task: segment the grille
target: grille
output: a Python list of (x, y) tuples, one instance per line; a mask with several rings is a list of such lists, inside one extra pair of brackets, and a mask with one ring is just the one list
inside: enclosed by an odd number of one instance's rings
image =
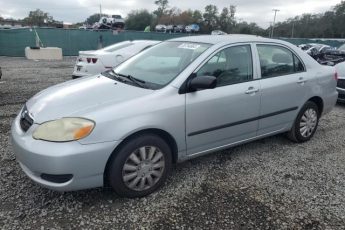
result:
[(30, 127), (31, 127), (33, 123), (33, 119), (30, 117), (29, 112), (26, 107), (27, 106), (25, 106), (22, 111), (20, 121), (20, 126), (25, 133)]
[(338, 79), (337, 83), (337, 87), (345, 89), (345, 79)]

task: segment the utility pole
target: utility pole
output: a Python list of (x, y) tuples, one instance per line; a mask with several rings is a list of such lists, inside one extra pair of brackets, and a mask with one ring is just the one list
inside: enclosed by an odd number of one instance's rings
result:
[(281, 10), (278, 9), (274, 9), (271, 11), (274, 11), (274, 17), (273, 24), (271, 30), (271, 36), (273, 39), (274, 33), (274, 29), (275, 25), (276, 17), (277, 12)]
[(269, 24), (270, 25), (268, 31), (269, 35), (268, 33), (268, 37), (271, 37), (272, 27), (272, 23), (274, 22), (270, 21)]
[(100, 20), (102, 16), (102, 12), (101, 3), (100, 5)]

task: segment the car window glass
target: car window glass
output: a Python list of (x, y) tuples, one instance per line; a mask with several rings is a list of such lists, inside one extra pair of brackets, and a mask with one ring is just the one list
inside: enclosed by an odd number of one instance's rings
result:
[[(285, 75), (291, 74), (296, 72), (295, 69), (295, 65), (298, 59), (294, 61), (293, 53), (289, 50), (283, 47), (271, 45), (258, 45), (257, 47), (259, 55), (260, 62), (261, 68), (261, 77), (266, 78)], [(299, 65), (297, 62), (297, 67)], [(301, 66), (298, 67), (301, 68)]]
[(294, 68), (295, 72), (301, 72), (305, 71), (305, 69), (303, 64), (300, 60), (296, 55), (293, 55), (294, 63)]
[(134, 44), (130, 42), (122, 42), (120, 43), (119, 43), (105, 47), (106, 48), (103, 48), (104, 51), (109, 52), (113, 52), (123, 48), (128, 47)]
[(342, 45), (338, 48), (338, 50), (345, 51), (345, 44)]
[(118, 66), (115, 70), (117, 72), (124, 75), (130, 75), (140, 80), (145, 81), (147, 85), (154, 89), (159, 89), (166, 85), (170, 82), (202, 53), (211, 46), (210, 44), (176, 41), (166, 41), (158, 44), (140, 53)]
[(147, 58), (142, 60), (137, 63), (136, 67), (145, 70), (153, 69), (154, 68), (158, 65), (163, 69), (174, 68), (178, 67), (180, 60), (181, 60), (180, 57), (173, 57), (155, 56), (150, 56)]
[(252, 60), (251, 49), (249, 45), (245, 45), (241, 46), (238, 46), (227, 48), (221, 51), (216, 54), (201, 68), (196, 72), (196, 77), (201, 76), (213, 76), (217, 78), (217, 87), (222, 86), (234, 84), (244, 82), (252, 79), (253, 77)]

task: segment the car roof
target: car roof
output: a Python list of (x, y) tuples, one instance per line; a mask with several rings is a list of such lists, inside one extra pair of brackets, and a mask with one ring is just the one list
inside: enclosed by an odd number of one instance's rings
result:
[[(279, 41), (277, 40), (269, 39), (262, 37), (254, 35), (233, 34), (229, 35), (207, 35), (193, 36), (183, 37), (171, 39), (168, 41), (177, 41), (188, 42), (207, 43), (211, 44), (226, 43), (224, 42), (228, 43), (249, 42), (266, 42)], [(280, 44), (281, 43), (283, 42), (279, 40)]]
[(155, 43), (158, 43), (162, 41), (154, 40), (131, 40), (133, 41), (128, 41), (135, 44), (140, 43), (153, 43), (151, 44)]

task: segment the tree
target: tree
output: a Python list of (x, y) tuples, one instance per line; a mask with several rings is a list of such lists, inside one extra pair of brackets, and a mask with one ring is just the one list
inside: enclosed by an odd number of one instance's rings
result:
[(264, 36), (266, 35), (266, 31), (262, 28), (260, 27), (255, 23), (239, 22), (241, 23), (237, 23), (233, 29), (234, 31), (234, 33), (245, 34), (253, 34), (257, 35)]
[(30, 11), (28, 17), (24, 18), (24, 22), (29, 25), (34, 26), (42, 26), (46, 24), (54, 23), (55, 22), (52, 16), (51, 17), (48, 13), (41, 11), (43, 10), (37, 9), (34, 11)]
[(179, 16), (178, 18), (177, 16), (176, 24), (182, 24), (187, 25), (191, 24), (195, 22), (193, 18), (193, 12), (190, 10), (185, 10), (187, 11), (183, 11)]
[(154, 11), (154, 14), (156, 14), (158, 18), (158, 19), (164, 15), (165, 14), (166, 14), (168, 6), (168, 0), (155, 0), (154, 4), (155, 3), (158, 7), (157, 10)]
[(335, 25), (337, 32), (340, 36), (340, 37), (344, 37), (345, 35), (345, 22), (344, 24), (345, 18), (345, 1), (342, 1), (342, 2), (338, 4), (334, 7), (334, 11), (336, 19), (335, 21)]
[(231, 26), (230, 24), (231, 22), (229, 10), (227, 7), (224, 7), (219, 17), (219, 25), (221, 30), (225, 32), (229, 32), (230, 30), (230, 26)]
[(158, 19), (159, 23), (166, 24), (176, 24), (180, 17), (182, 10), (176, 7), (174, 7), (169, 10), (165, 10), (167, 11)]
[(276, 36), (286, 37), (290, 37), (293, 35), (294, 37), (311, 38), (319, 37), (320, 38), (341, 38), (345, 37), (345, 1), (342, 1), (330, 10), (320, 14), (303, 14), (303, 15), (288, 19), (283, 22), (277, 23), (274, 29)]
[(147, 26), (152, 24), (153, 19), (153, 15), (146, 10), (138, 10), (134, 11), (131, 11), (128, 15), (125, 21), (126, 27), (127, 29), (132, 30), (144, 30), (146, 27)]
[(203, 19), (203, 17), (201, 11), (197, 10), (194, 10), (192, 15), (193, 21), (193, 23), (201, 23)]
[(185, 24), (185, 25), (189, 24), (193, 22), (192, 16), (192, 12), (191, 10), (183, 11), (182, 13), (180, 9), (176, 9), (174, 10), (169, 10), (169, 14), (166, 14), (161, 17), (159, 21), (159, 23), (166, 24), (174, 24), (176, 25), (181, 24)]
[(207, 5), (205, 8), (205, 13), (204, 11), (203, 17), (205, 21), (207, 26), (206, 31), (209, 32), (215, 28), (216, 26), (217, 28), (218, 20), (218, 10), (217, 6), (213, 5)]

